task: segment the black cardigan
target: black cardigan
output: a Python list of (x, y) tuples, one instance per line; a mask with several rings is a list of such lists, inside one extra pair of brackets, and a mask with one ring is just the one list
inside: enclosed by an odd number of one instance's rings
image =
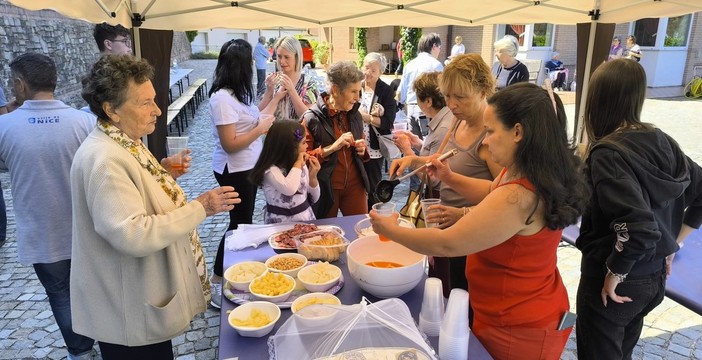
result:
[[(384, 109), (384, 114), (380, 118), (381, 122), (380, 127), (375, 127), (381, 135), (386, 135), (390, 134), (393, 128), (393, 125), (397, 111), (397, 105), (392, 88), (382, 80), (378, 79), (375, 86), (373, 100), (371, 106), (376, 103), (379, 103)], [(370, 137), (370, 148), (377, 150), (379, 150), (379, 143), (375, 132), (371, 128), (369, 133)]]

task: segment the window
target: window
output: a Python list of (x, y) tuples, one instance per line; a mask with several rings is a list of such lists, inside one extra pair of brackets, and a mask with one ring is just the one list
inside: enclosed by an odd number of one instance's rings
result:
[(553, 24), (540, 23), (542, 24), (533, 24), (533, 30), (532, 47), (552, 47), (553, 31)]
[(682, 47), (687, 46), (689, 32), (690, 30), (691, 14), (681, 16), (668, 18), (666, 33), (664, 44), (665, 47)]
[(349, 27), (349, 48), (352, 49), (356, 49), (355, 40), (355, 27)]
[(633, 34), (636, 38), (636, 43), (641, 46), (650, 46), (652, 47), (656, 45), (656, 39), (658, 31), (659, 18), (645, 18), (634, 22), (634, 29)]
[(511, 35), (518, 39), (519, 45), (520, 46), (524, 46), (524, 41), (526, 26), (524, 25), (517, 25), (508, 24), (504, 25), (504, 32), (503, 36), (506, 35)]

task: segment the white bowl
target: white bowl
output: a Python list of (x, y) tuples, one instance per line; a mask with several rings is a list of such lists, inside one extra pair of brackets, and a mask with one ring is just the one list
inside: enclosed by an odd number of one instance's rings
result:
[(267, 268), (263, 262), (253, 261), (244, 261), (230, 266), (224, 273), (225, 280), (231, 284), (232, 288), (241, 291), (248, 291), (249, 285), (252, 280), (266, 272)]
[[(266, 260), (265, 264), (269, 271), (283, 273), (292, 277), (296, 277), (298, 273), (307, 263), (307, 259), (304, 255), (296, 253), (283, 253), (281, 254), (275, 255)], [(297, 262), (299, 265), (293, 268), (287, 268), (283, 269), (275, 265), (280, 265), (282, 261), (286, 261), (290, 261)]]
[[(365, 236), (376, 235), (372, 228), (372, 226), (370, 222), (370, 218), (364, 218), (355, 224), (354, 229), (357, 237), (361, 237)], [(414, 224), (408, 220), (403, 218), (398, 218), (398, 222), (401, 227), (412, 228), (417, 228)]]
[[(338, 310), (332, 306), (341, 305), (339, 298), (329, 293), (317, 292), (301, 295), (292, 303), (291, 310), (294, 315), (301, 324), (309, 327), (318, 328), (330, 324)], [(314, 303), (314, 299), (320, 299), (325, 303)]]
[[(266, 272), (264, 274), (258, 277), (251, 281), (249, 285), (249, 292), (256, 298), (260, 300), (267, 301), (274, 303), (284, 302), (291, 294), (295, 287), (295, 279), (288, 275), (280, 273)], [(267, 276), (278, 277), (282, 277), (285, 284), (285, 288), (272, 294), (266, 294), (258, 292), (253, 288)]]
[[(273, 303), (262, 301), (256, 301), (243, 304), (238, 306), (231, 311), (228, 316), (229, 323), (241, 336), (248, 337), (261, 337), (266, 335), (271, 332), (281, 315), (281, 311), (279, 307)], [(258, 309), (269, 317), (271, 321), (267, 324), (259, 327), (247, 326), (238, 326), (233, 323), (234, 319), (246, 319), (250, 317), (252, 312), (254, 309)]]
[[(424, 275), (426, 256), (415, 252), (393, 241), (380, 241), (377, 235), (363, 237), (351, 242), (347, 249), (347, 259), (349, 272), (354, 281), (365, 291), (377, 297), (382, 298), (398, 297), (413, 289), (422, 279)], [(392, 268), (383, 268), (367, 265), (368, 262), (381, 261), (399, 263), (402, 267)]]
[(338, 282), (341, 276), (342, 272), (340, 268), (334, 265), (324, 262), (319, 262), (305, 267), (298, 272), (297, 278), (308, 291), (313, 292), (323, 292), (328, 290)]

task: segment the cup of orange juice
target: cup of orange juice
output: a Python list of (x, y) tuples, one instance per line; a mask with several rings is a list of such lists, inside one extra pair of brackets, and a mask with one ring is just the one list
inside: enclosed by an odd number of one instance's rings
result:
[(167, 153), (169, 157), (172, 157), (171, 168), (177, 171), (183, 170), (184, 166), (184, 157), (187, 156), (188, 142), (188, 137), (172, 137), (170, 136), (166, 138), (167, 140)]
[[(397, 212), (396, 207), (396, 203), (390, 201), (384, 203), (380, 202), (373, 205), (372, 208), (379, 215), (385, 217), (391, 216)], [(390, 241), (390, 239), (378, 233), (380, 241)]]

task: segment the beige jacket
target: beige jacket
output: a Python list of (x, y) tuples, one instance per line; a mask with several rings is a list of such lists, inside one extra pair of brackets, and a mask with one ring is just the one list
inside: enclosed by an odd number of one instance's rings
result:
[(155, 180), (127, 151), (97, 128), (86, 139), (76, 153), (71, 170), (73, 217), (73, 233), (71, 279), (71, 308), (74, 331), (103, 342), (132, 346), (140, 346), (169, 340), (186, 330), (194, 315), (205, 310), (206, 306), (188, 236), (206, 216), (203, 206), (194, 200), (178, 209)]

